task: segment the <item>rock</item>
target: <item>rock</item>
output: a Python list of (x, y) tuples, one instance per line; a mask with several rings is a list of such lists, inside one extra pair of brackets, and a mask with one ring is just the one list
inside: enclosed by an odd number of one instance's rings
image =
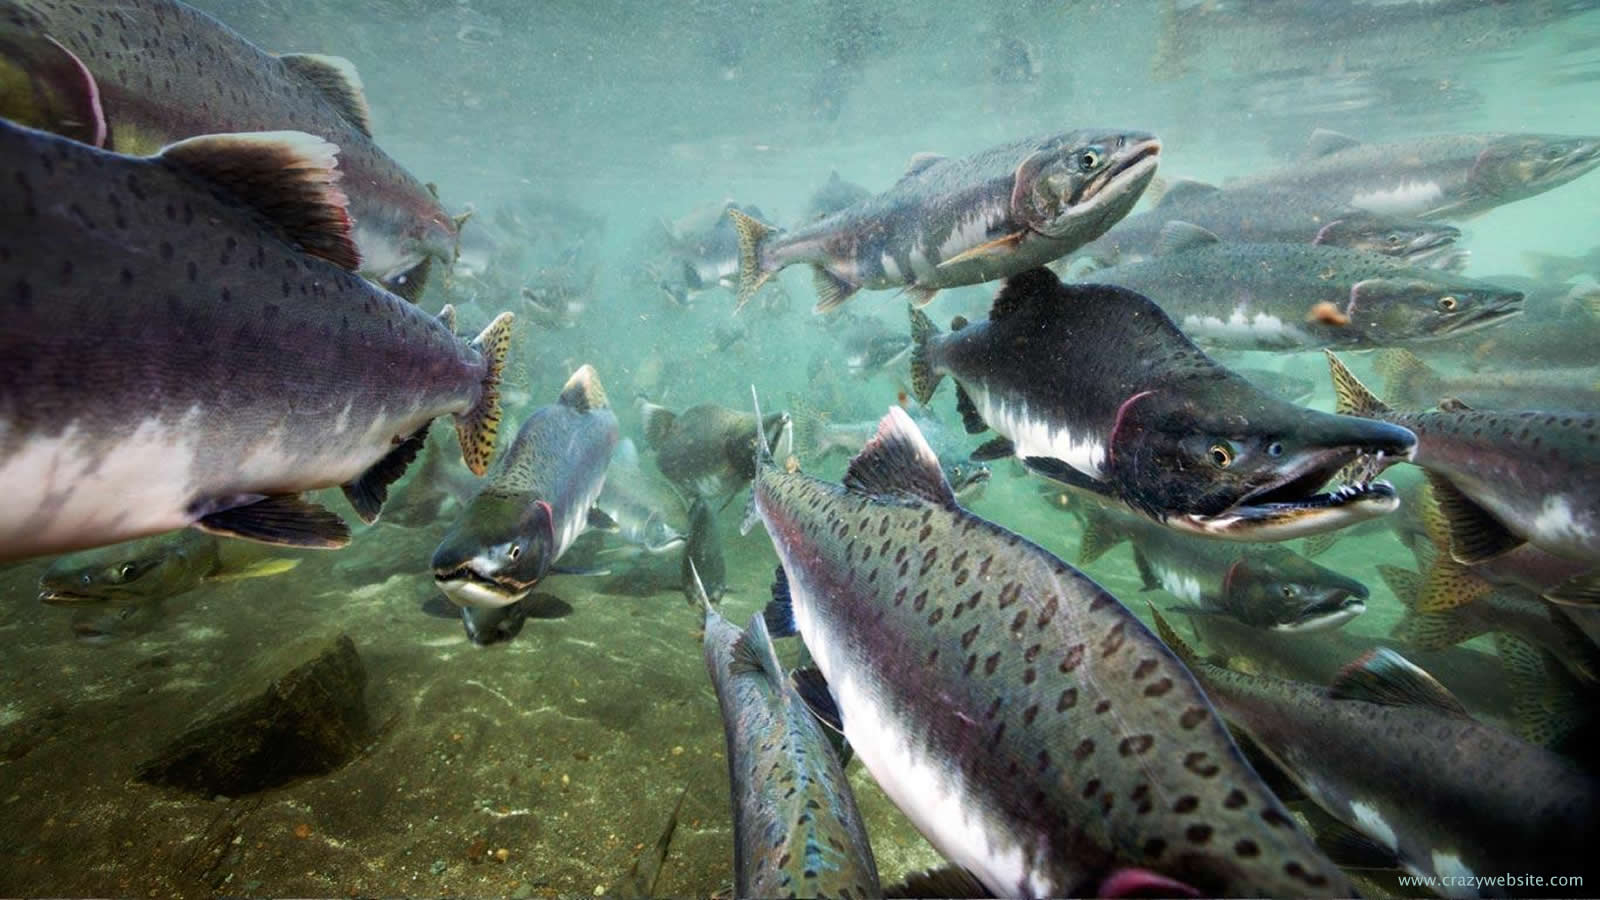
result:
[(309, 638), (264, 654), (219, 698), (207, 706), (181, 735), (137, 769), (138, 780), (194, 791), (208, 797), (219, 794), (234, 797), (275, 787), (300, 777), (327, 774), (354, 758), (372, 737), (365, 697), (366, 673), (352, 640), (342, 633), (335, 638)]

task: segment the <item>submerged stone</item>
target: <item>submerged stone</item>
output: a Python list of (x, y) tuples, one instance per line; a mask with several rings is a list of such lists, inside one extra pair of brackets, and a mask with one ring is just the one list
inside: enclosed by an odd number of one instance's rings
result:
[(267, 653), (247, 670), (224, 695), (206, 707), (183, 733), (137, 769), (137, 778), (146, 783), (166, 785), (210, 796), (238, 796), (276, 787), (300, 777), (328, 774), (354, 758), (372, 737), (365, 697), (366, 673), (353, 641), (343, 632), (334, 638), (309, 638)]

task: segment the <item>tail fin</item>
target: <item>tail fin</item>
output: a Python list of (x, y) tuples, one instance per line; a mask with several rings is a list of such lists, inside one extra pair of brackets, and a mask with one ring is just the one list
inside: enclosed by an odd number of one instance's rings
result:
[(938, 335), (938, 329), (927, 315), (914, 306), (908, 306), (913, 344), (910, 363), (913, 394), (919, 403), (925, 406), (929, 403), (942, 378), (931, 366), (929, 342)]
[(1326, 552), (1336, 544), (1343, 536), (1336, 530), (1310, 535), (1302, 540), (1302, 554), (1308, 557), (1314, 558)]
[(1525, 741), (1545, 748), (1559, 744), (1589, 716), (1586, 700), (1575, 690), (1560, 663), (1549, 653), (1521, 638), (1505, 632), (1497, 632), (1491, 637), (1506, 671), (1513, 696), (1512, 717), (1515, 732)]
[(1336, 400), (1336, 413), (1373, 418), (1390, 411), (1339, 359), (1332, 351), (1325, 350), (1331, 373)]
[(1433, 611), (1422, 611), (1421, 602), (1427, 579), (1423, 574), (1393, 566), (1379, 565), (1376, 570), (1394, 595), (1405, 607), (1406, 611), (1391, 633), (1393, 638), (1416, 650), (1435, 651), (1451, 647), (1490, 630), (1460, 609)]
[(653, 450), (658, 450), (670, 434), (675, 423), (676, 415), (673, 411), (652, 402), (642, 395), (637, 395), (636, 402), (646, 442)]
[(1083, 566), (1092, 563), (1105, 553), (1127, 539), (1127, 535), (1119, 533), (1112, 518), (1112, 514), (1097, 505), (1089, 505), (1082, 512), (1084, 527), (1080, 541), (1078, 565)]
[(761, 265), (762, 245), (767, 238), (776, 232), (774, 228), (759, 221), (735, 208), (730, 207), (726, 213), (732, 220), (738, 235), (739, 251), (739, 280), (735, 309), (742, 309), (769, 278), (774, 274), (774, 270), (764, 270)]
[(802, 459), (808, 459), (821, 454), (823, 439), (827, 429), (827, 415), (814, 407), (804, 397), (791, 393), (788, 398), (789, 411), (793, 421), (794, 443), (794, 453)]
[(455, 424), (464, 462), (475, 475), (483, 475), (493, 454), (501, 416), (499, 387), (510, 343), (514, 314), (502, 311), (472, 342), (472, 346), (485, 356), (487, 366), (478, 403), (471, 409), (455, 417)]
[(1390, 402), (1402, 407), (1414, 408), (1427, 405), (1427, 401), (1421, 396), (1424, 390), (1423, 385), (1430, 381), (1437, 381), (1437, 374), (1412, 351), (1402, 348), (1392, 348), (1378, 352), (1375, 362), (1376, 370), (1386, 378), (1385, 394)]

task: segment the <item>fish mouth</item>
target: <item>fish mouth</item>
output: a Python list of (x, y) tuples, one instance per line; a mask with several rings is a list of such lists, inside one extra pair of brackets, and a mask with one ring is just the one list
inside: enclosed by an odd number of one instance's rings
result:
[[(1251, 491), (1217, 514), (1187, 513), (1171, 521), (1181, 530), (1227, 540), (1274, 542), (1330, 531), (1393, 512), (1400, 503), (1394, 485), (1373, 478), (1392, 462), (1412, 457), (1414, 444), (1397, 455), (1384, 450), (1362, 451), (1346, 447), (1330, 448), (1308, 453), (1297, 464), (1285, 468), (1274, 480)], [(1343, 470), (1345, 481), (1331, 490), (1319, 490)]]
[(69, 590), (49, 588), (42, 588), (39, 593), (40, 602), (50, 605), (62, 607), (81, 607), (101, 605), (110, 605), (107, 597), (74, 592)]
[(1088, 212), (1097, 209), (1096, 199), (1106, 195), (1121, 195), (1123, 191), (1112, 191), (1111, 187), (1137, 186), (1132, 189), (1140, 190), (1154, 176), (1162, 143), (1157, 139), (1152, 138), (1140, 141), (1125, 150), (1121, 158), (1099, 176), (1088, 181), (1071, 201), (1070, 206), (1073, 213)]
[(522, 584), (510, 578), (498, 578), (480, 573), (468, 563), (451, 568), (435, 570), (434, 578), (436, 586), (453, 602), (459, 606), (492, 608), (508, 606), (522, 599), (532, 590), (533, 584)]
[(980, 494), (992, 477), (992, 472), (986, 467), (970, 471), (951, 488), (958, 499), (969, 499)]
[(1336, 590), (1328, 596), (1305, 606), (1293, 620), (1274, 627), (1275, 631), (1291, 633), (1306, 633), (1338, 629), (1366, 611), (1366, 605), (1363, 597), (1344, 590)]

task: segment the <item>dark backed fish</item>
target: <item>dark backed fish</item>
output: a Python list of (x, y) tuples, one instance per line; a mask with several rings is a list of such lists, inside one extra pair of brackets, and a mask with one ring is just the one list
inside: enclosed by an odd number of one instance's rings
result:
[(520, 601), (547, 575), (581, 532), (598, 519), (592, 508), (604, 485), (607, 467), (619, 437), (618, 423), (593, 367), (585, 363), (569, 378), (555, 404), (541, 407), (529, 415), (483, 485), (433, 554), (432, 565), (436, 585), (461, 607), (505, 607)]
[(486, 469), (499, 420), (498, 380), (510, 337), (511, 314), (503, 312), (470, 344), (453, 335), (453, 312), (436, 318), (354, 274), (357, 257), (332, 144), (301, 132), (218, 135), (187, 139), (147, 159), (119, 155), (0, 121), (0, 171), (6, 184), (0, 230), (7, 266), (6, 326), (0, 330), (0, 488), (8, 499), (0, 513), (0, 559), (106, 544), (196, 524), (214, 533), (303, 546), (343, 546), (349, 531), (334, 513), (298, 498), (300, 492), (339, 484), (363, 520), (375, 521), (388, 492), (421, 448), (432, 419), (453, 415), (465, 462), (477, 473)]
[(1376, 650), (1355, 660), (1334, 680), (1332, 688), (1235, 672), (1203, 660), (1156, 614), (1163, 640), (1185, 659), (1225, 718), (1248, 735), (1322, 809), (1395, 854), (1403, 866), (1417, 875), (1467, 877), (1526, 871), (1581, 873), (1592, 870), (1589, 835), (1600, 825), (1600, 782), (1559, 756), (1471, 718), (1458, 700), (1431, 676), (1391, 650)]
[(1529, 543), (1552, 554), (1586, 564), (1590, 570), (1545, 593), (1550, 599), (1591, 605), (1600, 601), (1600, 437), (1600, 414), (1579, 412), (1479, 411), (1449, 400), (1437, 410), (1411, 413), (1396, 412), (1376, 398), (1332, 352), (1327, 353), (1339, 411), (1394, 423), (1416, 432), (1418, 443), (1413, 462), (1425, 471), (1435, 499), (1449, 527), (1449, 555), (1464, 565), (1487, 561)]
[[(750, 413), (732, 410), (715, 404), (700, 404), (678, 413), (639, 397), (638, 405), (647, 445), (656, 452), (656, 463), (662, 474), (687, 495), (713, 498), (730, 497), (748, 484), (754, 474), (752, 459), (758, 436), (757, 420)], [(790, 420), (787, 413), (775, 413), (762, 420), (760, 430), (770, 444), (785, 440)]]
[(1204, 346), (1238, 350), (1312, 350), (1327, 347), (1370, 348), (1439, 340), (1503, 323), (1521, 313), (1524, 294), (1437, 268), (1417, 267), (1397, 258), (1341, 247), (1283, 243), (1222, 243), (1213, 232), (1176, 221), (1165, 226), (1169, 242), (1151, 259), (1093, 271), (1086, 280), (1128, 288), (1154, 300), (1192, 340)]
[(694, 582), (698, 581), (703, 591), (714, 601), (719, 601), (727, 590), (727, 566), (714, 512), (705, 498), (697, 496), (691, 503), (688, 515), (689, 529), (680, 566), (685, 591), (691, 593), (691, 602), (696, 602), (691, 590)]
[(1092, 507), (1083, 512), (1084, 528), (1080, 543), (1079, 566), (1088, 565), (1125, 540), (1130, 543), (1144, 590), (1163, 589), (1183, 603), (1170, 609), (1192, 615), (1224, 616), (1254, 628), (1286, 632), (1311, 632), (1338, 629), (1365, 611), (1368, 590), (1361, 582), (1317, 564), (1282, 545), (1243, 545), (1196, 537), (1158, 526), (1146, 519)]
[(771, 536), (784, 570), (768, 619), (798, 630), (819, 669), (850, 745), (884, 791), (938, 850), (1000, 896), (1114, 896), (1141, 891), (1167, 896), (1348, 896), (1353, 889), (1302, 832), (1241, 756), (1191, 675), (1131, 613), (1092, 581), (1036, 545), (960, 508), (936, 458), (903, 410), (892, 407), (878, 434), (853, 461), (842, 486), (783, 469), (763, 449), (751, 509)]
[(337, 144), (362, 272), (412, 300), (420, 295), (431, 261), (452, 262), (458, 225), (442, 208), (435, 193), (379, 148), (372, 138), (367, 105), (355, 67), (345, 58), (312, 54), (268, 54), (213, 17), (175, 0), (6, 0), (0, 7), (0, 65), (12, 72), (0, 94), (0, 114), (14, 121), (125, 154), (148, 155), (175, 141), (207, 134), (291, 130), (308, 132)]
[(301, 560), (259, 543), (233, 540), (194, 530), (181, 530), (64, 555), (52, 560), (39, 580), (39, 599), (46, 604), (73, 608), (138, 606), (178, 596), (207, 583), (281, 574), (295, 568)]
[(991, 427), (1002, 436), (975, 452), (976, 457), (1013, 455), (1037, 473), (1128, 507), (1172, 528), (1229, 540), (1276, 541), (1333, 529), (1392, 511), (1398, 503), (1391, 485), (1362, 479), (1323, 494), (1318, 491), (1346, 465), (1365, 456), (1408, 457), (1415, 443), (1409, 431), (1299, 407), (1255, 387), (1201, 352), (1150, 299), (1120, 287), (1064, 284), (1046, 268), (1010, 278), (996, 298), (989, 318), (941, 336), (923, 313), (912, 308), (912, 383), (918, 401), (926, 404), (945, 374), (956, 379), (958, 405), (970, 431)]
[(703, 656), (721, 708), (733, 808), (735, 897), (879, 897), (883, 895), (868, 837), (844, 771), (823, 728), (791, 684), (775, 652), (764, 621), (759, 613), (742, 632), (715, 612), (691, 568), (689, 590), (704, 616)]
[(925, 153), (912, 158), (904, 177), (887, 191), (792, 231), (781, 232), (737, 210), (729, 210), (740, 239), (739, 306), (743, 306), (768, 279), (790, 264), (811, 264), (818, 295), (817, 312), (834, 309), (861, 289), (905, 289), (924, 304), (942, 288), (980, 283), (1031, 269), (1056, 259), (1099, 236), (1130, 211), (1155, 173), (1161, 143), (1143, 132), (1080, 130), (1011, 142), (959, 160)]

